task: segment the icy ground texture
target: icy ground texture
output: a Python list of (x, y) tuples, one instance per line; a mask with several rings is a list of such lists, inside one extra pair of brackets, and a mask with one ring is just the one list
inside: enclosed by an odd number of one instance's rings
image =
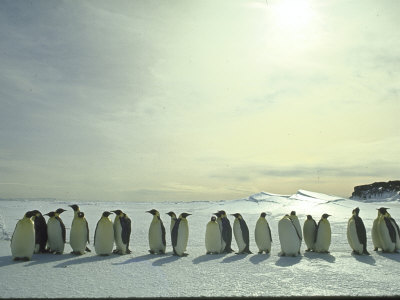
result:
[[(30, 262), (13, 262), (10, 249), (10, 239), (16, 223), (27, 210), (39, 209), (43, 214), (61, 207), (69, 210), (61, 215), (67, 229), (67, 241), (74, 211), (67, 206), (74, 203), (45, 200), (0, 200), (0, 297), (70, 297), (151, 297), (166, 296), (170, 297), (187, 296), (252, 296), (367, 295), (400, 295), (400, 254), (386, 254), (373, 251), (371, 236), (372, 223), (377, 214), (376, 208), (382, 206), (389, 207), (391, 215), (400, 223), (400, 203), (396, 201), (388, 202), (362, 202), (301, 190), (293, 196), (283, 196), (266, 193), (261, 193), (239, 200), (211, 202), (144, 203), (124, 202), (78, 203), (88, 219), (92, 243), (96, 223), (104, 210), (122, 209), (131, 217), (133, 224), (131, 240), (132, 254), (122, 256), (114, 255), (107, 257), (96, 256), (94, 252), (79, 256), (70, 255), (71, 247), (67, 244), (63, 255), (34, 255)], [(331, 214), (332, 242), (329, 254), (306, 253), (304, 241), (301, 248), (301, 255), (297, 257), (279, 257), (280, 248), (277, 225), (281, 217), (293, 210), (297, 211), (302, 227), (307, 214), (311, 214), (318, 221), (323, 212)], [(245, 255), (205, 255), (204, 236), (207, 223), (213, 213), (222, 208), (229, 214), (240, 212), (246, 221), (250, 231), (250, 249), (255, 254)], [(193, 213), (188, 218), (190, 232), (187, 250), (189, 256), (180, 258), (170, 255), (172, 251), (169, 234), (167, 234), (167, 255), (148, 255), (148, 229), (153, 216), (144, 212), (153, 208), (159, 210), (168, 232), (170, 220), (166, 213), (171, 210), (179, 214), (183, 212)], [(361, 210), (360, 215), (363, 219), (367, 230), (369, 256), (353, 256), (346, 237), (346, 225), (352, 209), (358, 206)], [(258, 255), (254, 237), (255, 224), (262, 210), (266, 212), (273, 236), (272, 250), (269, 255)], [(236, 241), (232, 241), (233, 248), (237, 249)], [(232, 224), (235, 217), (228, 216)]]

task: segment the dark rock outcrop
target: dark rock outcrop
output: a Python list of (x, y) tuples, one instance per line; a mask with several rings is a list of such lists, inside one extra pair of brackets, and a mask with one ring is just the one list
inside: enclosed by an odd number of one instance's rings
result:
[(358, 186), (354, 187), (354, 191), (349, 199), (367, 199), (386, 198), (395, 196), (395, 197), (400, 195), (400, 179), (395, 181), (381, 182), (375, 182), (371, 184), (363, 185)]

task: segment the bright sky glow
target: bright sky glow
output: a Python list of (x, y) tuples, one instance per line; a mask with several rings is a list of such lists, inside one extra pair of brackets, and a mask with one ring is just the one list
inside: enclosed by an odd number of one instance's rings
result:
[(81, 1), (77, 3), (46, 1), (0, 1), (0, 63), (2, 70), (0, 77), (0, 197), (53, 197), (64, 199), (158, 201), (167, 200), (213, 200), (241, 198), (260, 191), (288, 194), (304, 189), (349, 197), (354, 185), (400, 178), (400, 137), (398, 133), (400, 122), (400, 64), (399, 1), (271, 1), (120, 1)]

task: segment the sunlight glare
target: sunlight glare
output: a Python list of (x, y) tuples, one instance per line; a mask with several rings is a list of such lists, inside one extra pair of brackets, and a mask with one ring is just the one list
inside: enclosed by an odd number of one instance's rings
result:
[(308, 0), (283, 0), (277, 2), (273, 4), (273, 10), (277, 25), (282, 28), (289, 30), (299, 30), (307, 26), (310, 22), (313, 16), (313, 12)]

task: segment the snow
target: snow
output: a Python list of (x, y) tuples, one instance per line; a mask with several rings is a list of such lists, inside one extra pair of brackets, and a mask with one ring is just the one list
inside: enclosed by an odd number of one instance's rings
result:
[[(400, 214), (400, 202), (381, 199), (365, 202), (307, 191), (300, 190), (294, 195), (280, 195), (263, 192), (238, 200), (212, 202), (160, 202), (148, 203), (126, 202), (81, 202), (75, 203), (50, 199), (36, 199), (0, 200), (0, 297), (42, 298), (123, 297), (162, 297), (275, 296), (367, 296), (400, 295), (400, 288), (398, 284), (400, 255), (374, 252), (371, 237), (372, 224), (377, 214), (376, 208), (382, 206), (389, 207), (391, 215), (396, 219)], [(70, 255), (71, 247), (67, 244), (63, 255), (35, 254), (29, 262), (14, 262), (11, 256), (10, 241), (16, 222), (29, 210), (37, 209), (44, 213), (60, 208), (69, 209), (61, 215), (67, 229), (67, 243), (73, 215), (70, 204), (78, 204), (88, 220), (92, 243), (95, 226), (103, 211), (121, 209), (132, 218), (131, 255), (102, 257), (95, 255), (93, 245), (89, 246), (93, 252), (80, 256)], [(302, 227), (308, 213), (318, 221), (323, 212), (331, 214), (332, 240), (329, 254), (306, 253), (304, 240), (301, 249), (301, 255), (297, 257), (278, 257), (280, 250), (277, 224), (281, 217), (293, 210), (297, 211)], [(204, 238), (206, 226), (213, 213), (221, 209), (225, 209), (232, 225), (234, 218), (228, 214), (241, 213), (250, 230), (250, 249), (255, 254), (245, 255), (206, 255)], [(172, 210), (178, 214), (184, 212), (193, 213), (188, 218), (189, 228), (188, 257), (171, 256), (172, 249), (169, 234), (167, 234), (167, 255), (149, 255), (148, 250), (148, 230), (153, 216), (145, 212), (153, 208), (159, 210), (165, 227), (169, 229), (170, 219), (166, 213)], [(358, 206), (366, 227), (370, 256), (357, 256), (352, 254), (346, 238), (346, 226), (352, 210)], [(273, 242), (271, 253), (259, 255), (254, 239), (255, 224), (262, 211), (267, 212), (267, 219), (270, 224)], [(237, 251), (237, 243), (233, 240), (232, 246)]]

